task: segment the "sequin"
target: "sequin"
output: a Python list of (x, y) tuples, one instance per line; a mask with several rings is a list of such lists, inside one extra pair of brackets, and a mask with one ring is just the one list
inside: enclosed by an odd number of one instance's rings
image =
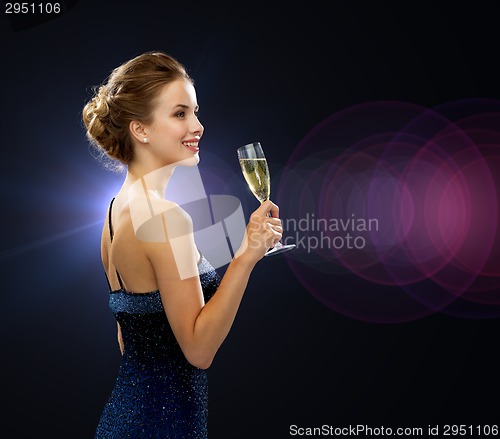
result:
[[(198, 439), (207, 438), (208, 394), (207, 371), (192, 366), (184, 356), (169, 324), (164, 310), (159, 291), (137, 294), (122, 289), (110, 292), (109, 306), (120, 326), (124, 343), (124, 352), (115, 386), (101, 416), (95, 439), (123, 439), (127, 438), (142, 439), (156, 438), (160, 439)], [(207, 260), (202, 256), (198, 267), (205, 301), (209, 301), (220, 283), (220, 278)]]

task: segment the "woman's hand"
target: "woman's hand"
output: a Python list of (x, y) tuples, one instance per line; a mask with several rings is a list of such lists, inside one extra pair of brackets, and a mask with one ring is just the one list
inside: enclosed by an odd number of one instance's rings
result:
[(242, 258), (252, 264), (254, 264), (262, 258), (268, 249), (274, 247), (280, 240), (283, 232), (281, 222), (279, 219), (279, 207), (271, 201), (267, 200), (257, 209), (253, 212), (250, 218), (242, 245), (236, 253), (234, 258)]

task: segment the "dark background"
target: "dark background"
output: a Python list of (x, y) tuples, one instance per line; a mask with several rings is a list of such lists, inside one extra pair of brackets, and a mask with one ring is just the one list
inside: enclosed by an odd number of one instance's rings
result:
[[(351, 105), (376, 100), (401, 100), (429, 107), (464, 98), (500, 98), (498, 57), (499, 35), (495, 2), (475, 2), (449, 8), (438, 2), (329, 2), (327, 7), (318, 3), (107, 1), (64, 2), (65, 14), (42, 23), (2, 15), (0, 19), (2, 60), (1, 177), (2, 186), (1, 390), (3, 405), (2, 437), (91, 438), (116, 376), (119, 360), (114, 319), (107, 306), (107, 287), (99, 259), (100, 231), (108, 201), (119, 186), (122, 176), (108, 172), (92, 157), (82, 128), (81, 111), (91, 92), (119, 64), (147, 50), (161, 49), (182, 60), (195, 80), (205, 132), (200, 167), (221, 166), (239, 175), (234, 149), (246, 142), (261, 140), (271, 165), (283, 165), (298, 142), (323, 119)], [(498, 319), (468, 320), (437, 314), (411, 322), (388, 325), (367, 323), (339, 315), (318, 302), (296, 281), (283, 256), (264, 260), (256, 268), (232, 330), (210, 369), (210, 438), (288, 438), (290, 424), (308, 426), (362, 424), (391, 427), (498, 422), (499, 369)], [(343, 275), (331, 288), (382, 288)], [(255, 208), (255, 200), (241, 188), (245, 213)], [(215, 194), (220, 189), (215, 181), (211, 188)]]

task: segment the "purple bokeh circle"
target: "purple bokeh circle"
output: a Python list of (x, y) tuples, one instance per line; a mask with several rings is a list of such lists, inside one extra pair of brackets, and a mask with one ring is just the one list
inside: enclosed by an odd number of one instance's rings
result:
[(481, 305), (500, 305), (500, 233), (497, 196), (500, 192), (500, 102), (489, 100), (456, 102), (430, 109), (407, 103), (386, 101), (357, 105), (332, 115), (310, 132), (295, 149), (280, 176), (277, 193), (289, 236), (298, 241), (297, 249), (284, 255), (294, 275), (314, 297), (335, 311), (356, 319), (383, 323), (409, 321), (440, 311), (471, 318), (490, 317), (499, 311), (495, 307), (481, 309)]

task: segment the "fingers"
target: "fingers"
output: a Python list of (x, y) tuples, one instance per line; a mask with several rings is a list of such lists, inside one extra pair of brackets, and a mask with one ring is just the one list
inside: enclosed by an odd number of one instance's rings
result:
[(241, 255), (245, 255), (255, 262), (263, 257), (267, 250), (271, 247), (273, 247), (281, 240), (283, 231), (282, 223), (279, 217), (279, 207), (271, 201), (268, 200), (252, 213), (248, 224), (244, 242), (236, 254)]
[(282, 232), (283, 230), (282, 222), (280, 218), (267, 216), (262, 216), (256, 211), (251, 215), (250, 222), (255, 222), (256, 224), (260, 224), (271, 228), (279, 232)]
[(273, 235), (270, 247), (272, 248), (281, 240), (282, 236), (282, 230), (278, 231), (273, 229)]
[(280, 232), (284, 231), (283, 230), (281, 219), (272, 217), (265, 216), (261, 216), (255, 211), (250, 218), (250, 224), (254, 224), (256, 227), (260, 227), (264, 226)]
[[(265, 224), (269, 227), (272, 227), (276, 231), (282, 233), (282, 223), (279, 217), (279, 207), (271, 201), (267, 200), (257, 209), (253, 212), (250, 218), (250, 222)], [(271, 214), (271, 216), (268, 215)]]
[(274, 247), (275, 244), (281, 240), (283, 231), (282, 225), (280, 220), (276, 218), (273, 218), (269, 217), (267, 218), (266, 219), (266, 223), (271, 232), (272, 233), (268, 236), (271, 240), (271, 247)]
[(283, 230), (281, 220), (277, 218), (262, 216), (254, 212), (250, 219), (248, 228), (253, 240), (257, 246), (263, 245), (264, 246), (269, 246), (272, 242), (279, 241), (281, 238)]
[(279, 218), (279, 207), (270, 200), (268, 200), (261, 204), (261, 206), (254, 212), (257, 213), (263, 216), (268, 216), (269, 213), (271, 215), (270, 216), (275, 218)]
[(267, 224), (273, 228), (277, 230), (282, 231), (283, 229), (281, 220), (279, 218), (267, 217), (266, 220)]

